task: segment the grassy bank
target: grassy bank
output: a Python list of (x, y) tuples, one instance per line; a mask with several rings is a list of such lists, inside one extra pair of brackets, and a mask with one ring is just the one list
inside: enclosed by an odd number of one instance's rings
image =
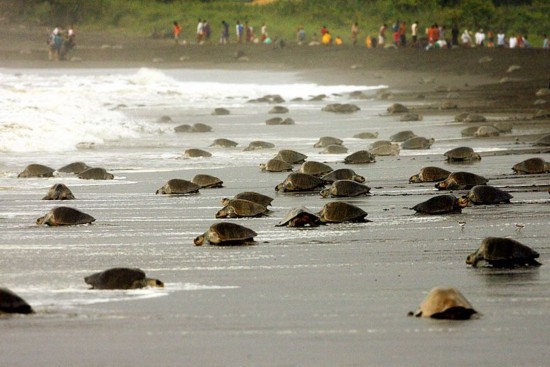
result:
[[(382, 22), (391, 25), (397, 18), (406, 21), (409, 25), (415, 20), (419, 20), (421, 30), (435, 22), (446, 25), (449, 29), (454, 22), (462, 28), (473, 29), (480, 27), (495, 32), (502, 30), (509, 34), (528, 34), (533, 45), (539, 47), (544, 33), (550, 33), (550, 3), (545, 0), (522, 1), (446, 0), (280, 0), (262, 5), (254, 5), (254, 2), (221, 0), (93, 0), (4, 0), (0, 5), (0, 13), (4, 18), (35, 22), (43, 25), (68, 24), (72, 23), (82, 30), (102, 30), (123, 32), (129, 35), (146, 36), (154, 35), (162, 36), (170, 34), (172, 21), (177, 20), (183, 27), (183, 37), (193, 41), (198, 18), (207, 19), (212, 27), (213, 40), (217, 41), (220, 33), (222, 19), (230, 23), (230, 34), (234, 37), (235, 20), (248, 21), (258, 34), (262, 23), (266, 23), (270, 36), (293, 40), (299, 25), (303, 25), (308, 38), (319, 31), (322, 25), (326, 25), (333, 35), (340, 35), (349, 42), (351, 23), (359, 22), (361, 41), (368, 35), (376, 35)], [(506, 2), (515, 5), (498, 5)]]

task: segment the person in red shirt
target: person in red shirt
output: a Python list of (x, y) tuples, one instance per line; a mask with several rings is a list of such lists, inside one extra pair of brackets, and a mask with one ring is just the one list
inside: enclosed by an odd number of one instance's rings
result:
[(175, 22), (174, 20), (173, 25), (173, 33), (176, 44), (180, 43), (179, 42), (179, 36), (181, 32), (181, 27), (176, 20)]

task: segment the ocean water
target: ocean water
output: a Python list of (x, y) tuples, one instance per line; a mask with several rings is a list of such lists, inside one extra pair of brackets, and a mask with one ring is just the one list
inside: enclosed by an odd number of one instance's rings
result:
[[(427, 115), (421, 122), (401, 122), (384, 112), (391, 102), (373, 98), (382, 85), (319, 85), (294, 72), (196, 70), (117, 69), (69, 70), (0, 69), (0, 285), (16, 291), (37, 310), (35, 316), (0, 318), (0, 330), (11, 337), (0, 346), (0, 365), (236, 365), (266, 366), (461, 365), (482, 361), (484, 365), (544, 365), (549, 355), (546, 349), (550, 316), (550, 273), (546, 266), (513, 270), (471, 269), (463, 261), (488, 236), (512, 237), (538, 250), (545, 265), (550, 253), (550, 203), (548, 192), (536, 188), (550, 185), (550, 175), (512, 176), (511, 165), (530, 157), (512, 137), (485, 139), (460, 138), (464, 124), (454, 123), (451, 115)], [(288, 173), (262, 173), (257, 166), (275, 155), (279, 149), (294, 149), (336, 168), (349, 167), (366, 177), (372, 196), (344, 199), (366, 210), (371, 223), (329, 225), (313, 229), (292, 229), (275, 226), (290, 208), (302, 205), (318, 211), (327, 201), (315, 193), (279, 194), (273, 189)], [(408, 208), (436, 194), (433, 184), (408, 185), (408, 178), (426, 165), (437, 165), (452, 171), (466, 170), (488, 177), (490, 184), (507, 189), (515, 196), (510, 205), (471, 207), (456, 215), (418, 216)], [(193, 239), (215, 222), (221, 199), (243, 191), (257, 191), (275, 198), (268, 217), (230, 220), (253, 228), (258, 234), (255, 246), (227, 248), (193, 246)], [(355, 139), (352, 135), (364, 131), (378, 132), (380, 140), (404, 129), (437, 140), (429, 150), (402, 151), (398, 157), (378, 157), (374, 164), (345, 166), (342, 155), (323, 155), (313, 144), (322, 136), (340, 137), (350, 152), (367, 148), (374, 140)], [(408, 318), (407, 312), (415, 309), (433, 286), (456, 286), (482, 315), (479, 320), (452, 322)], [(90, 291), (82, 277), (115, 266), (139, 267), (165, 282), (166, 288), (123, 291)], [(75, 160), (106, 169), (116, 175), (113, 181), (86, 181), (60, 172), (53, 178), (17, 179), (26, 164), (41, 163), (56, 169)], [(173, 197), (154, 194), (169, 178), (191, 179), (197, 173), (210, 173), (225, 181), (222, 189), (202, 189), (199, 194)], [(58, 205), (73, 206), (97, 218), (93, 225), (72, 227), (40, 227), (34, 220)], [(467, 145), (485, 154), (481, 162), (464, 166), (445, 163), (442, 154), (457, 145)], [(78, 199), (61, 203), (41, 200), (51, 185), (63, 181)], [(268, 112), (275, 104), (249, 102), (272, 93), (282, 96), (290, 113), (276, 116)], [(327, 103), (355, 103), (361, 110), (345, 115), (320, 111)], [(209, 133), (175, 133), (176, 125), (205, 123), (213, 127)], [(276, 148), (249, 152), (242, 150), (253, 140), (271, 141)], [(197, 147), (213, 153), (211, 158), (184, 158), (184, 150)], [(268, 126), (264, 122), (273, 116), (292, 117), (296, 125)], [(527, 136), (544, 131), (545, 126), (515, 127), (516, 136)], [(236, 148), (210, 147), (215, 138), (227, 138), (240, 143)], [(354, 100), (348, 93), (361, 90), (371, 98)], [(226, 117), (211, 114), (217, 106), (231, 111)], [(322, 101), (309, 100), (320, 93), (328, 96)], [(536, 154), (550, 162), (550, 154)], [(162, 116), (170, 116), (171, 122), (161, 122)]]

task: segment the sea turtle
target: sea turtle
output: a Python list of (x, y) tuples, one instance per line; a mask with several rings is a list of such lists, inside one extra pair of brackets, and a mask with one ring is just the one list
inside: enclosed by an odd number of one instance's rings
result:
[(481, 176), (468, 172), (458, 171), (460, 172), (453, 172), (444, 180), (436, 183), (435, 187), (440, 190), (468, 190), (477, 185), (485, 185), (488, 181), (487, 179)]
[(486, 205), (502, 203), (509, 203), (513, 196), (507, 192), (489, 185), (477, 185), (472, 188), (465, 197), (469, 203), (476, 205), (480, 205), (484, 204)]
[(463, 199), (460, 199), (454, 196), (455, 195), (441, 195), (435, 196), (410, 208), (418, 213), (425, 214), (440, 214), (457, 213), (461, 213), (462, 208), (467, 206), (467, 201)]
[(308, 174), (319, 177), (333, 171), (332, 167), (324, 163), (316, 161), (305, 161), (300, 167), (299, 172), (300, 172)]
[(463, 122), (472, 123), (477, 123), (484, 122), (487, 120), (485, 116), (478, 114), (469, 113), (464, 117)]
[(192, 127), (191, 132), (198, 133), (203, 133), (210, 132), (212, 129), (212, 127), (206, 124), (202, 123), (194, 123)]
[(266, 125), (294, 125), (295, 123), (295, 121), (294, 120), (290, 118), (286, 118), (284, 119), (280, 117), (275, 117), (265, 121)]
[(69, 188), (65, 185), (61, 183), (57, 183), (59, 184), (54, 184), (49, 190), (47, 194), (41, 199), (44, 200), (74, 200), (75, 198), (73, 194)]
[(466, 137), (473, 137), (478, 130), (479, 127), (477, 126), (469, 126), (471, 127), (467, 127), (462, 130), (461, 131), (461, 136)]
[(400, 117), (400, 121), (404, 122), (413, 121), (421, 121), (423, 118), (423, 116), (417, 113), (406, 113)]
[(301, 207), (295, 208), (290, 209), (285, 216), (276, 226), (301, 227), (307, 226), (314, 227), (323, 224), (317, 214), (311, 211), (302, 205)]
[(299, 152), (292, 150), (286, 149), (284, 149), (279, 151), (277, 155), (274, 158), (280, 159), (291, 164), (300, 164), (304, 162), (307, 157), (307, 156)]
[(212, 245), (226, 246), (233, 245), (246, 245), (255, 244), (254, 238), (257, 234), (256, 232), (244, 226), (235, 223), (227, 222), (221, 222), (211, 225), (209, 228), (204, 234), (200, 235), (194, 239), (194, 243), (197, 247), (203, 245), (205, 240)]
[[(259, 204), (265, 207), (268, 207), (274, 199), (269, 196), (255, 192), (241, 192), (234, 196), (233, 199), (242, 199), (254, 202)], [(227, 198), (223, 198), (221, 201), (222, 205), (227, 205), (231, 199)]]
[(500, 135), (500, 131), (496, 128), (492, 126), (488, 125), (483, 125), (485, 126), (480, 126), (474, 134), (474, 136), (479, 137), (491, 137), (498, 136)]
[(320, 154), (344, 154), (348, 153), (348, 149), (344, 146), (342, 145), (338, 145), (334, 144), (332, 145), (328, 145), (324, 150), (320, 151)]
[(180, 195), (198, 193), (200, 188), (200, 186), (190, 181), (182, 179), (170, 179), (167, 183), (157, 190), (155, 194), (163, 194)]
[(386, 145), (380, 145), (376, 147), (369, 150), (370, 153), (375, 156), (395, 156), (399, 155), (400, 151), (400, 146), (396, 143), (392, 144)]
[(517, 174), (536, 174), (548, 172), (550, 171), (550, 163), (546, 162), (541, 158), (531, 158), (526, 160), (525, 160), (514, 165), (511, 169)]
[(463, 112), (454, 116), (454, 121), (459, 122), (464, 122), (464, 121), (469, 114), (468, 112)]
[(201, 188), (219, 188), (223, 187), (223, 181), (219, 178), (211, 175), (205, 174), (196, 174), (191, 181), (191, 182), (197, 185)]
[(19, 173), (17, 177), (20, 178), (43, 177), (53, 177), (53, 175), (55, 171), (54, 169), (44, 165), (38, 164), (30, 164), (20, 173)]
[(347, 164), (355, 164), (374, 163), (375, 161), (375, 157), (371, 153), (366, 150), (359, 150), (349, 155), (344, 158), (344, 163)]
[(550, 146), (550, 134), (546, 134), (538, 139), (534, 142), (534, 145), (539, 146)]
[(322, 136), (313, 146), (313, 147), (318, 148), (326, 147), (330, 145), (342, 145), (344, 141), (340, 139), (335, 137), (327, 136)]
[(321, 179), (315, 176), (299, 172), (293, 172), (288, 175), (286, 179), (275, 187), (275, 191), (289, 192), (312, 191), (320, 188), (324, 188), (325, 182)]
[(201, 149), (196, 148), (193, 148), (185, 150), (183, 156), (187, 158), (194, 158), (207, 157), (211, 157), (212, 155), (211, 153)]
[(187, 124), (181, 124), (183, 125), (176, 126), (174, 129), (175, 132), (179, 133), (183, 133), (192, 132), (193, 128), (191, 125)]
[(456, 109), (458, 108), (458, 104), (452, 100), (446, 99), (448, 100), (445, 100), (440, 104), (439, 109), (442, 110)]
[(321, 101), (328, 97), (327, 96), (326, 94), (320, 94), (316, 95), (310, 98), (309, 101)]
[(331, 223), (354, 222), (366, 222), (370, 221), (365, 218), (368, 214), (362, 209), (352, 204), (340, 201), (334, 201), (326, 204), (318, 214), (320, 218), (323, 223)]
[(321, 109), (323, 112), (344, 113), (351, 113), (361, 110), (358, 106), (354, 104), (350, 104), (346, 103), (346, 104), (335, 103), (333, 104), (329, 104), (324, 107)]
[(362, 132), (357, 134), (356, 134), (352, 137), (359, 139), (374, 139), (378, 138), (378, 132)]
[(465, 146), (461, 146), (450, 150), (444, 153), (444, 155), (449, 162), (459, 162), (470, 161), (481, 160), (481, 156), (477, 153), (470, 147)]
[(501, 121), (494, 123), (492, 126), (496, 128), (499, 132), (504, 133), (511, 133), (513, 129), (513, 123), (508, 121)]
[(263, 141), (253, 141), (249, 143), (249, 145), (243, 150), (246, 151), (251, 151), (265, 149), (270, 149), (275, 147), (276, 146), (272, 143)]
[(429, 149), (434, 142), (435, 140), (432, 138), (428, 139), (423, 137), (416, 136), (411, 138), (410, 138), (403, 142), (401, 146), (402, 149), (409, 149), (407, 150), (416, 149)]
[(387, 108), (387, 112), (391, 114), (401, 113), (405, 113), (409, 112), (409, 109), (403, 105), (399, 103), (395, 103), (393, 104)]
[(59, 172), (68, 173), (79, 174), (84, 171), (91, 168), (86, 163), (82, 162), (73, 162), (58, 169), (57, 171)]
[(148, 287), (163, 288), (165, 284), (161, 281), (153, 278), (148, 278), (143, 270), (136, 268), (112, 268), (107, 270), (89, 275), (84, 278), (85, 283), (91, 286), (91, 289), (113, 290), (120, 289), (138, 289)]
[(378, 140), (370, 144), (369, 149), (370, 150), (375, 149), (381, 146), (386, 146), (395, 144), (388, 140)]
[(211, 114), (214, 115), (219, 115), (217, 116), (224, 115), (229, 115), (230, 113), (230, 111), (229, 110), (225, 108), (221, 108), (219, 107), (214, 109)]
[(409, 182), (410, 183), (432, 182), (436, 182), (444, 180), (448, 177), (451, 172), (444, 169), (438, 167), (428, 166), (429, 167), (424, 167), (420, 169), (419, 173), (410, 177)]
[(413, 131), (409, 130), (404, 130), (406, 131), (401, 131), (395, 134), (391, 135), (389, 139), (390, 139), (391, 142), (403, 142), (411, 138), (416, 136)]
[(238, 143), (232, 140), (224, 138), (218, 138), (217, 140), (216, 138), (210, 146), (212, 147), (231, 148), (235, 147), (239, 144)]
[(31, 314), (35, 312), (30, 305), (24, 300), (19, 296), (12, 291), (6, 288), (0, 288), (0, 314), (9, 314), (13, 313), (22, 314)]
[(508, 267), (529, 265), (538, 266), (542, 265), (535, 259), (540, 256), (537, 252), (515, 240), (509, 238), (493, 237), (486, 237), (482, 242), (478, 250), (469, 255), (466, 260), (466, 263), (475, 267), (481, 260), (494, 267)]
[(267, 112), (270, 114), (284, 114), (289, 112), (289, 110), (287, 107), (281, 106), (275, 106), (270, 110)]
[(268, 210), (265, 206), (248, 200), (240, 199), (233, 199), (228, 202), (225, 206), (216, 213), (216, 218), (230, 218), (253, 217), (265, 216), (268, 212)]
[(341, 168), (343, 169), (338, 169), (324, 175), (320, 178), (327, 183), (331, 183), (340, 180), (353, 180), (357, 182), (361, 183), (365, 182), (365, 177), (357, 174), (354, 170), (346, 168)]
[(91, 168), (84, 171), (79, 174), (78, 173), (78, 178), (81, 179), (102, 180), (109, 180), (114, 179), (114, 175), (108, 172), (103, 168), (95, 167), (97, 168)]
[(173, 122), (172, 118), (171, 117), (167, 115), (160, 116), (157, 120), (158, 123), (169, 123)]
[(273, 172), (277, 172), (292, 171), (293, 167), (292, 164), (289, 163), (280, 159), (279, 159), (274, 158), (269, 160), (265, 163), (261, 163), (259, 166), (262, 171)]
[(432, 289), (421, 304), (418, 310), (414, 312), (414, 316), (419, 317), (427, 317), (437, 319), (460, 320), (466, 320), (471, 318), (477, 312), (469, 302), (459, 291), (454, 288), (445, 288), (437, 287)]
[(36, 222), (37, 225), (59, 226), (72, 225), (89, 224), (95, 221), (95, 218), (74, 208), (61, 206), (62, 207), (56, 207), (52, 209), (45, 215), (37, 219)]
[(320, 191), (320, 195), (325, 198), (329, 196), (336, 197), (353, 197), (362, 195), (366, 195), (370, 194), (370, 187), (361, 183), (351, 180), (337, 180), (328, 188)]

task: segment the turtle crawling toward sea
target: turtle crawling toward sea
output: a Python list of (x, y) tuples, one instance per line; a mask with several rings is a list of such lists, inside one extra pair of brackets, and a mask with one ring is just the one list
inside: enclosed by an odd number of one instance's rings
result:
[(479, 262), (484, 262), (493, 267), (536, 266), (542, 265), (536, 260), (539, 256), (539, 253), (515, 240), (509, 238), (493, 237), (487, 237), (482, 242), (478, 250), (467, 256), (466, 263), (473, 267), (477, 267)]
[(223, 187), (223, 181), (219, 178), (218, 177), (206, 174), (198, 174), (193, 177), (193, 178), (191, 182), (197, 185), (201, 188), (219, 188)]
[(153, 278), (148, 278), (143, 270), (135, 268), (112, 268), (107, 270), (89, 275), (84, 278), (85, 283), (89, 284), (92, 289), (112, 290), (119, 289), (139, 289), (147, 287), (163, 288), (165, 284), (161, 281)]
[(100, 180), (110, 180), (114, 179), (114, 175), (113, 174), (108, 172), (103, 168), (96, 167), (94, 168), (90, 168), (79, 173), (78, 176), (79, 179)]
[(311, 211), (307, 208), (303, 206), (299, 207), (290, 209), (285, 216), (276, 226), (301, 227), (308, 226), (312, 227), (316, 227), (322, 224), (321, 220), (317, 214)]
[(422, 317), (438, 319), (459, 320), (466, 320), (471, 318), (477, 312), (466, 298), (455, 288), (445, 288), (437, 287), (432, 289), (421, 304), (417, 311), (409, 314), (418, 317)]
[(470, 147), (462, 146), (450, 150), (444, 153), (444, 155), (449, 162), (463, 162), (476, 161), (481, 160), (481, 156)]
[(240, 199), (235, 199), (228, 201), (226, 205), (216, 213), (216, 218), (230, 218), (253, 217), (265, 216), (268, 212), (268, 210), (265, 206), (248, 200)]
[(432, 166), (430, 166), (421, 168), (418, 174), (414, 175), (409, 178), (409, 183), (433, 182), (438, 182), (446, 179), (451, 173), (451, 172), (441, 168)]
[(278, 172), (291, 171), (293, 170), (293, 166), (289, 163), (280, 159), (274, 158), (273, 158), (264, 163), (260, 163), (259, 167), (262, 171), (271, 172)]
[(477, 185), (472, 188), (464, 198), (468, 200), (468, 202), (477, 205), (487, 205), (503, 203), (510, 203), (510, 201), (513, 197), (512, 195), (498, 188), (488, 185)]
[(37, 219), (36, 222), (37, 225), (60, 226), (90, 224), (95, 221), (95, 218), (74, 208), (61, 206), (62, 207), (56, 207), (52, 209), (45, 215)]
[(375, 156), (368, 151), (366, 150), (359, 150), (349, 155), (344, 158), (344, 163), (347, 164), (362, 164), (373, 163), (376, 161)]
[(348, 222), (359, 223), (370, 222), (365, 218), (368, 214), (364, 210), (352, 204), (347, 203), (340, 201), (334, 201), (326, 204), (318, 214), (320, 218), (323, 223), (337, 223)]
[(0, 288), (0, 315), (5, 314), (10, 314), (14, 313), (21, 314), (30, 314), (35, 312), (28, 303), (15, 293), (10, 290), (6, 288)]
[(279, 151), (277, 155), (273, 158), (276, 158), (282, 160), (291, 164), (300, 164), (304, 162), (307, 157), (306, 155), (296, 151), (288, 149), (284, 149)]
[[(260, 193), (254, 192), (249, 192), (247, 191), (236, 194), (233, 198), (234, 199), (242, 199), (254, 202), (263, 206), (267, 208), (271, 203), (274, 199), (271, 197)], [(221, 201), (222, 205), (227, 205), (232, 199), (224, 198)]]
[(357, 174), (354, 170), (346, 168), (341, 169), (337, 169), (329, 173), (328, 173), (321, 177), (326, 183), (330, 183), (334, 182), (338, 180), (353, 180), (360, 183), (365, 183), (365, 177)]
[(157, 190), (156, 193), (157, 194), (181, 195), (198, 193), (201, 187), (198, 185), (190, 181), (181, 179), (170, 179), (167, 183)]
[(30, 164), (20, 173), (19, 173), (17, 177), (20, 178), (43, 177), (53, 177), (53, 175), (55, 171), (53, 168), (43, 165), (39, 164)]
[(330, 145), (342, 145), (344, 141), (340, 139), (335, 137), (329, 136), (324, 136), (318, 139), (320, 140), (314, 144), (313, 147), (318, 148), (326, 147)]
[(330, 196), (335, 197), (353, 197), (362, 195), (366, 195), (370, 194), (370, 187), (361, 183), (351, 180), (337, 180), (328, 188), (320, 191), (320, 195), (324, 198), (326, 198)]
[(65, 185), (61, 183), (57, 183), (59, 184), (54, 184), (49, 190), (47, 194), (41, 199), (44, 200), (74, 200), (75, 198), (73, 194), (69, 188)]
[(543, 158), (531, 158), (526, 160), (525, 160), (514, 165), (511, 169), (517, 174), (538, 174), (548, 172), (550, 172), (550, 163), (546, 162)]
[(84, 171), (92, 167), (88, 166), (86, 163), (79, 161), (65, 165), (57, 170), (59, 172), (68, 173), (79, 174)]
[(224, 246), (245, 245), (250, 245), (255, 244), (254, 238), (257, 234), (256, 232), (244, 226), (235, 223), (227, 222), (221, 222), (211, 225), (209, 228), (204, 234), (200, 235), (194, 239), (194, 243), (197, 247), (203, 245), (205, 241), (212, 245)]
[(446, 195), (439, 195), (431, 198), (412, 207), (411, 209), (416, 211), (417, 213), (426, 214), (440, 214), (461, 213), (463, 207), (467, 207), (467, 200), (455, 197), (456, 196), (448, 194)]
[(436, 183), (435, 187), (439, 190), (468, 190), (475, 186), (480, 185), (485, 185), (488, 181), (487, 179), (481, 176), (468, 172), (459, 171), (451, 173), (445, 180)]
[(333, 171), (333, 168), (326, 164), (321, 162), (315, 161), (305, 161), (300, 167), (299, 171), (303, 173), (319, 177), (324, 175)]
[(431, 145), (435, 142), (435, 139), (431, 138), (427, 138), (419, 136), (414, 136), (404, 141), (401, 146), (402, 149), (411, 150), (415, 150), (430, 149)]
[(313, 191), (317, 189), (324, 188), (325, 184), (325, 181), (315, 176), (299, 172), (293, 172), (288, 175), (286, 179), (275, 187), (275, 191), (288, 192), (294, 192)]

